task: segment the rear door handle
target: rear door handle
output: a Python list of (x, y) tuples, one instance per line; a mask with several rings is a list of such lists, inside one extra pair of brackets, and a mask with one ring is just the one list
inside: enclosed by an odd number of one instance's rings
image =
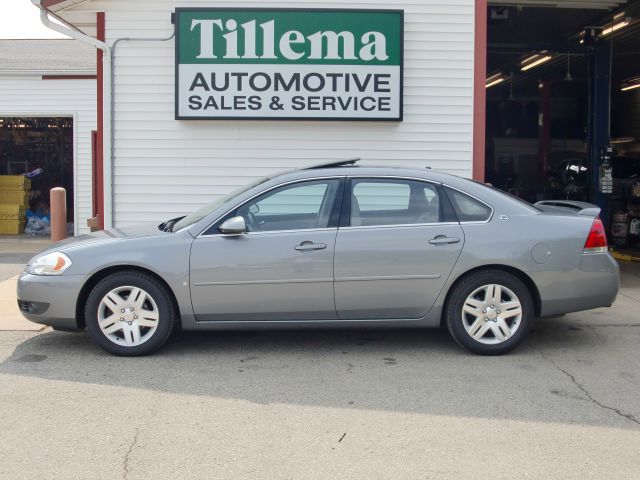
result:
[(294, 248), (299, 251), (304, 251), (319, 250), (326, 249), (327, 245), (323, 243), (314, 243), (310, 241), (304, 241), (299, 245)]
[(460, 242), (460, 238), (456, 237), (448, 237), (443, 235), (439, 235), (429, 240), (430, 245), (431, 244), (437, 245), (448, 244), (453, 244), (458, 243)]

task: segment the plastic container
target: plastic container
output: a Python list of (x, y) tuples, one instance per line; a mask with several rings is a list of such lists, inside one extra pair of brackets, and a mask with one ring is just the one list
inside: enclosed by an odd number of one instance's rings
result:
[(623, 212), (616, 212), (618, 213), (614, 213), (612, 217), (612, 221), (615, 223), (624, 223), (628, 222), (628, 214)]
[(628, 223), (626, 222), (613, 222), (612, 224), (611, 233), (613, 237), (618, 238), (626, 239), (626, 238), (628, 234)]
[(23, 205), (5, 204), (0, 204), (0, 220), (24, 220), (25, 214), (25, 208)]
[(22, 234), (24, 230), (24, 220), (10, 220), (0, 219), (0, 234), (14, 234), (12, 235)]
[(22, 175), (0, 175), (0, 191), (15, 190), (19, 190), (26, 191), (30, 190), (31, 186), (31, 180)]
[(29, 194), (21, 190), (0, 190), (0, 204), (11, 204), (18, 205), (27, 206), (29, 201)]

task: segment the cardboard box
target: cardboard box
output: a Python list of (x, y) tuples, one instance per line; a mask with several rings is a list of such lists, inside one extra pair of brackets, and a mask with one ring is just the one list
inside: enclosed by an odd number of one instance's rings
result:
[(90, 229), (91, 232), (99, 231), (100, 229), (100, 217), (101, 216), (97, 215), (95, 216), (87, 219), (87, 225)]

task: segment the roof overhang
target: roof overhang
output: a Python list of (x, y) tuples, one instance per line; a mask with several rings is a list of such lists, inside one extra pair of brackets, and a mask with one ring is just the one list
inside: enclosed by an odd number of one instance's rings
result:
[(89, 78), (87, 77), (95, 78), (96, 73), (95, 69), (75, 70), (59, 69), (61, 70), (49, 70), (31, 69), (29, 70), (4, 70), (0, 72), (0, 76), (4, 77), (7, 76), (43, 76), (48, 77), (54, 76), (61, 77), (63, 76), (71, 78), (77, 77), (84, 78)]
[(76, 4), (84, 2), (88, 0), (41, 0), (41, 5), (45, 8), (53, 11), (75, 5)]
[[(81, 4), (92, 3), (88, 0), (40, 0), (39, 7), (50, 12), (50, 16), (66, 24), (70, 27), (80, 31), (92, 37), (96, 37), (96, 11), (104, 11), (104, 5), (101, 9), (97, 7), (94, 9)], [(38, 2), (32, 0), (37, 6)]]

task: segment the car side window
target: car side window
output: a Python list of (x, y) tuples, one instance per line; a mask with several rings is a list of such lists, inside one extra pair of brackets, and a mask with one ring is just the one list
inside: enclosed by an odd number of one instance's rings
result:
[(353, 179), (352, 184), (350, 226), (374, 226), (435, 223), (441, 222), (440, 198), (435, 185), (419, 181), (395, 179)]
[(325, 228), (329, 226), (330, 218), (339, 184), (339, 179), (330, 179), (296, 183), (278, 188), (264, 194), (238, 208), (235, 214), (244, 217), (249, 232), (257, 232)]
[(491, 208), (479, 201), (459, 191), (448, 188), (446, 190), (457, 217), (460, 222), (485, 221), (489, 220), (492, 212)]

